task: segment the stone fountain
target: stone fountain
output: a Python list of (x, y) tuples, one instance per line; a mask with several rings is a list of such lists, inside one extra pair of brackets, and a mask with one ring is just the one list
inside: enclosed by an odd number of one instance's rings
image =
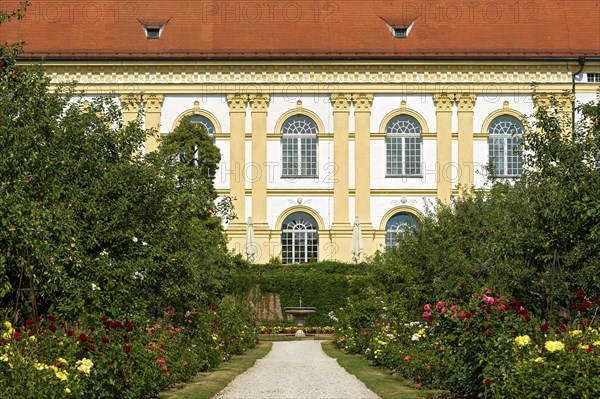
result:
[(304, 316), (315, 313), (316, 307), (302, 307), (302, 301), (300, 298), (300, 307), (288, 307), (284, 308), (285, 313), (293, 316), (294, 322), (298, 329), (295, 334), (296, 337), (304, 337), (306, 336), (303, 330), (305, 325), (305, 321)]

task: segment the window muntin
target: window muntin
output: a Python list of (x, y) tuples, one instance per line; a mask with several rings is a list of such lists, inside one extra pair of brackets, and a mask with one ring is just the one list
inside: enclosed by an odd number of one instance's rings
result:
[(386, 249), (387, 249), (399, 246), (398, 239), (412, 233), (419, 225), (418, 221), (412, 214), (405, 212), (400, 212), (391, 217), (386, 224), (386, 230), (385, 243)]
[(282, 262), (287, 264), (292, 263), (305, 263), (311, 260), (318, 260), (318, 225), (315, 219), (307, 213), (303, 212), (295, 212), (285, 218), (282, 228), (281, 242), (282, 250)]
[(202, 115), (199, 115), (195, 114), (188, 117), (187, 118), (188, 121), (193, 124), (202, 127), (204, 127), (208, 133), (212, 136), (214, 136), (216, 132), (215, 126), (214, 125), (212, 121), (206, 117)]
[(394, 117), (387, 123), (385, 131), (386, 135), (386, 176), (421, 176), (422, 143), (422, 128), (419, 122), (415, 118), (408, 115), (403, 114)]
[(496, 175), (502, 177), (512, 177), (521, 175), (522, 171), (522, 151), (521, 147), (524, 128), (522, 123), (516, 117), (508, 115), (502, 115), (493, 119), (488, 128), (488, 134), (489, 162)]
[(317, 137), (318, 129), (316, 123), (310, 118), (304, 115), (294, 115), (286, 120), (283, 124), (281, 130), (282, 136), (281, 140), (282, 148), (282, 175), (285, 177), (313, 177), (317, 176)]
[(590, 83), (600, 83), (600, 73), (587, 73), (587, 82)]

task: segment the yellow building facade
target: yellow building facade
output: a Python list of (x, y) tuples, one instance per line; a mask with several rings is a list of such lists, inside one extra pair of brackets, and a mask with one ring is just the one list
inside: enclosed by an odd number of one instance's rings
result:
[[(503, 20), (491, 20), (490, 11), (468, 8), (466, 2), (430, 2), (437, 7), (432, 15), (420, 8), (400, 8), (383, 1), (321, 4), (314, 10), (275, 1), (263, 14), (244, 15), (254, 3), (241, 0), (237, 9), (199, 2), (194, 14), (168, 6), (145, 6), (141, 3), (113, 21), (113, 12), (84, 25), (93, 3), (97, 13), (106, 7), (93, 1), (81, 9), (74, 7), (68, 16), (73, 25), (52, 27), (61, 30), (53, 43), (41, 38), (53, 20), (44, 19), (44, 2), (22, 26), (34, 47), (23, 55), (23, 62), (42, 62), (53, 84), (75, 81), (84, 98), (114, 94), (123, 104), (131, 99), (144, 110), (145, 126), (167, 136), (184, 118), (207, 127), (223, 157), (214, 184), (220, 196), (231, 196), (237, 218), (225, 226), (231, 251), (260, 264), (277, 257), (286, 264), (320, 260), (357, 261), (393, 245), (395, 236), (408, 233), (437, 202), (449, 203), (466, 188), (486, 188), (487, 164), (505, 178), (515, 178), (523, 171), (518, 142), (524, 127), (521, 119), (554, 94), (565, 104), (567, 117), (573, 101), (595, 100), (600, 80), (600, 46), (595, 38), (594, 11), (581, 7), (564, 15), (568, 23), (591, 33), (588, 42), (573, 44), (550, 20), (558, 19), (554, 4), (540, 10), (535, 25), (531, 14), (509, 14), (506, 7)], [(474, 13), (451, 18), (447, 12), (462, 5)], [(157, 150), (159, 137), (147, 141), (144, 152)], [(138, 107), (124, 110), (125, 121), (136, 118)], [(544, 41), (545, 51), (535, 47)], [(534, 83), (539, 96), (532, 97)], [(72, 32), (81, 28), (81, 38)], [(360, 226), (360, 244), (355, 223)], [(53, 19), (67, 18), (63, 12)]]

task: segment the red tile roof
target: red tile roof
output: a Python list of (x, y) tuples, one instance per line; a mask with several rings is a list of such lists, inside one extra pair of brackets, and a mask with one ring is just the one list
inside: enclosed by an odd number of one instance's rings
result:
[[(523, 1), (491, 0), (333, 0), (305, 0), (293, 2), (288, 0), (145, 0), (108, 0), (64, 1), (33, 0), (24, 20), (3, 24), (0, 30), (0, 42), (22, 40), (28, 42), (23, 57), (133, 59), (137, 58), (192, 59), (287, 59), (348, 58), (352, 59), (489, 58), (545, 58), (600, 57), (600, 0), (539, 0)], [(168, 22), (158, 40), (147, 40), (142, 24), (154, 25)], [(415, 21), (407, 39), (395, 39), (385, 21), (396, 26), (407, 25)], [(7, 2), (1, 2), (0, 7), (7, 8)]]

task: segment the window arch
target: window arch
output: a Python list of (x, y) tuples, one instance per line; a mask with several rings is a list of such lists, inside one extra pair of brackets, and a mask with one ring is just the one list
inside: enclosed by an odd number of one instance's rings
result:
[(282, 252), (282, 263), (305, 263), (312, 259), (318, 260), (318, 224), (314, 217), (305, 212), (296, 212), (287, 216), (284, 220), (282, 226), (281, 242)]
[(195, 125), (200, 127), (204, 127), (209, 134), (214, 137), (216, 133), (216, 129), (214, 124), (210, 119), (203, 115), (198, 114), (194, 114), (185, 118), (186, 120)]
[(523, 138), (524, 127), (520, 120), (511, 115), (501, 115), (494, 118), (490, 123), (487, 130), (488, 136), (489, 162), (496, 175), (508, 177), (519, 176), (522, 172), (522, 151), (521, 146)]
[(385, 140), (386, 144), (386, 176), (421, 176), (422, 144), (422, 127), (415, 117), (404, 114), (400, 114), (390, 119), (387, 123), (385, 129), (386, 136)]
[(385, 247), (388, 249), (398, 246), (398, 239), (412, 233), (414, 229), (418, 228), (420, 224), (415, 216), (406, 212), (399, 212), (394, 215), (387, 221), (386, 226)]
[(305, 115), (297, 114), (286, 119), (282, 125), (281, 130), (282, 135), (281, 140), (283, 169), (281, 174), (285, 177), (313, 177), (317, 176), (317, 141), (318, 127), (314, 120)]

